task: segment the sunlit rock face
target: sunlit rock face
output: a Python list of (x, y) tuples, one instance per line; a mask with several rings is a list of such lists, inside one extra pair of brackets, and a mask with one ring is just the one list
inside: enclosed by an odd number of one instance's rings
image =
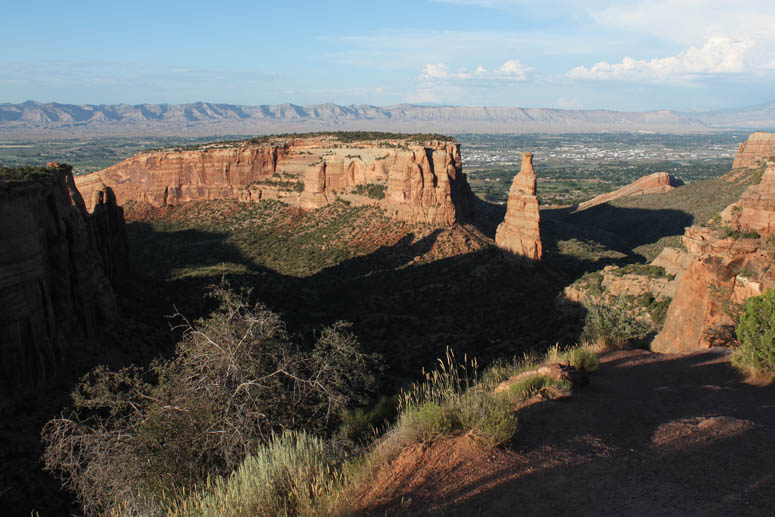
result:
[(659, 352), (677, 352), (707, 347), (722, 343), (735, 323), (732, 309), (750, 297), (760, 295), (769, 288), (775, 288), (775, 253), (767, 239), (775, 234), (775, 162), (769, 162), (759, 184), (750, 186), (742, 195), (740, 200), (722, 211), (722, 225), (738, 233), (728, 236), (717, 229), (695, 226), (687, 228), (682, 241), (691, 259), (689, 265), (668, 311), (663, 331), (655, 338), (652, 349)]
[(172, 150), (143, 153), (101, 171), (77, 178), (77, 185), (89, 203), (94, 193), (104, 186), (111, 187), (119, 205), (131, 200), (157, 207), (198, 200), (234, 198), (245, 202), (275, 199), (307, 209), (318, 208), (352, 191), (355, 187), (374, 183), (384, 185), (385, 197), (380, 203), (391, 215), (407, 221), (449, 225), (471, 214), (472, 195), (462, 168), (459, 144), (449, 140), (385, 137), (342, 141), (324, 134), (315, 136), (275, 138), (260, 143), (248, 141), (229, 145), (215, 144), (195, 150)]
[(523, 153), (522, 163), (520, 171), (515, 177), (510, 188), (507, 205), (507, 210), (504, 220), (497, 228), (495, 240), (497, 245), (506, 251), (508, 255), (517, 261), (527, 263), (540, 261), (543, 254), (540, 232), (540, 221), (538, 200), (536, 194), (536, 175), (532, 165), (533, 153)]
[(746, 142), (741, 144), (735, 157), (733, 164), (733, 169), (748, 168), (753, 168), (761, 166), (771, 158), (775, 157), (775, 133), (759, 132), (755, 132), (750, 135)]

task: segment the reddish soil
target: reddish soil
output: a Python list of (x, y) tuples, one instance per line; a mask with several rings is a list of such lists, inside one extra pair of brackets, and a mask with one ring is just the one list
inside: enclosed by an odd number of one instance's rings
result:
[(571, 399), (545, 402), (520, 410), (520, 428), (511, 446), (488, 452), (478, 447), (468, 436), (460, 436), (407, 450), (381, 473), (361, 502), (368, 515), (390, 515), (394, 514), (491, 515), (775, 515), (775, 387), (742, 382), (729, 365), (729, 352), (719, 349), (680, 355), (661, 355), (639, 350), (604, 353), (599, 371), (591, 376), (592, 382)]

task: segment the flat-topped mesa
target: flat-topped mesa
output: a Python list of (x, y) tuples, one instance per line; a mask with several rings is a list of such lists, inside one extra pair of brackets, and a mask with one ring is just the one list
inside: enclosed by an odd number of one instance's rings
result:
[(504, 220), (497, 228), (495, 240), (497, 245), (521, 262), (536, 262), (542, 259), (542, 245), (540, 235), (540, 220), (538, 200), (536, 194), (536, 175), (532, 165), (533, 153), (523, 153), (520, 172), (515, 176), (509, 191), (506, 214)]
[(622, 197), (651, 194), (662, 193), (667, 192), (685, 183), (666, 172), (657, 172), (643, 177), (615, 191), (599, 195), (592, 199), (579, 204), (577, 209), (582, 210), (608, 202)]
[(173, 150), (142, 153), (103, 170), (76, 178), (76, 184), (83, 196), (89, 211), (93, 211), (94, 193), (106, 186), (112, 189), (120, 206), (131, 200), (150, 204), (155, 207), (180, 204), (187, 201), (238, 197), (238, 192), (250, 184), (271, 177), (277, 170), (278, 155), (287, 154), (287, 149), (283, 146), (246, 145), (238, 147), (220, 148), (207, 148), (200, 150)]
[(764, 164), (770, 159), (775, 156), (775, 133), (759, 132), (754, 132), (749, 137), (746, 142), (742, 143), (739, 147), (733, 163), (733, 169), (755, 168)]
[(357, 186), (375, 184), (383, 186), (374, 190), (385, 194), (381, 204), (391, 215), (407, 221), (449, 225), (470, 214), (473, 197), (462, 169), (459, 143), (436, 137), (365, 134), (332, 134), (271, 137), (262, 142), (252, 141), (230, 144), (210, 144), (196, 150), (159, 151), (141, 154), (101, 171), (78, 178), (76, 182), (87, 200), (104, 185), (112, 188), (120, 205), (132, 200), (158, 207), (196, 200), (232, 198), (244, 201), (275, 199), (307, 209), (318, 208), (344, 195), (351, 195)]

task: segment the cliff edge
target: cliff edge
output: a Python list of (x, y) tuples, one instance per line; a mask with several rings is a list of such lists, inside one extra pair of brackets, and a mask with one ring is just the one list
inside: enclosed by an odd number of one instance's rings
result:
[(117, 315), (116, 299), (109, 278), (120, 275), (119, 269), (126, 260), (126, 243), (121, 212), (111, 197), (104, 199), (92, 215), (87, 213), (82, 197), (75, 186), (69, 166), (52, 163), (45, 169), (39, 169), (31, 178), (19, 179), (10, 176), (11, 169), (4, 169), (0, 179), (0, 305), (3, 309), (0, 320), (0, 407), (6, 406), (20, 397), (34, 392), (51, 377), (77, 340), (93, 340)]
[(274, 199), (307, 209), (318, 208), (342, 196), (356, 193), (359, 186), (376, 185), (384, 197), (379, 203), (392, 215), (405, 221), (449, 225), (469, 215), (472, 204), (472, 195), (462, 168), (459, 145), (450, 139), (422, 135), (408, 136), (374, 133), (325, 133), (312, 135), (272, 137), (242, 141), (208, 144), (192, 149), (174, 149), (143, 153), (100, 171), (76, 178), (76, 184), (91, 208), (94, 193), (105, 187), (112, 189), (120, 206), (132, 200), (156, 207), (179, 204), (190, 201), (231, 198), (246, 202)]

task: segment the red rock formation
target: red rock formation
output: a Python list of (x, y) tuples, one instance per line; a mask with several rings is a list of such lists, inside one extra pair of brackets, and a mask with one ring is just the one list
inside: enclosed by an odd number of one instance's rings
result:
[(632, 183), (612, 192), (602, 194), (588, 201), (579, 204), (578, 209), (582, 210), (611, 201), (618, 198), (630, 196), (661, 193), (669, 191), (679, 186), (684, 185), (682, 181), (665, 172), (657, 172), (640, 178)]
[(759, 167), (768, 161), (771, 157), (775, 157), (775, 133), (755, 132), (750, 135), (747, 141), (740, 145), (733, 163), (733, 169)]
[[(744, 235), (749, 231), (753, 237), (758, 233), (762, 238), (743, 238), (739, 235), (726, 237), (712, 228), (689, 227), (682, 240), (692, 260), (668, 311), (664, 327), (651, 346), (657, 352), (675, 352), (712, 346), (724, 331), (729, 332), (735, 323), (729, 309), (751, 296), (759, 295), (769, 288), (775, 288), (775, 251), (765, 243), (765, 238), (775, 235), (775, 162), (769, 162), (759, 184), (750, 186), (737, 201), (722, 212), (723, 223)], [(741, 147), (735, 162), (734, 168), (759, 167), (762, 159), (775, 152), (775, 134), (753, 133)]]
[(759, 184), (748, 187), (738, 202), (725, 209), (722, 215), (725, 224), (736, 227), (742, 231), (755, 231), (762, 235), (767, 236), (775, 234), (775, 162), (769, 162)]
[(123, 204), (129, 200), (146, 202), (155, 207), (178, 204), (188, 201), (208, 199), (237, 198), (240, 190), (247, 185), (272, 176), (276, 170), (278, 156), (287, 153), (282, 146), (248, 146), (190, 151), (160, 151), (141, 154), (98, 172), (76, 178), (76, 183), (91, 211), (94, 192), (108, 185), (114, 192), (118, 203)]
[[(230, 147), (212, 147), (194, 151), (167, 151), (142, 154), (98, 172), (77, 178), (77, 185), (88, 201), (105, 185), (112, 188), (120, 205), (131, 199), (157, 207), (201, 199), (236, 198), (242, 201), (256, 201), (269, 198), (277, 199), (309, 209), (317, 208), (352, 190), (355, 186), (371, 183), (387, 184), (386, 196), (382, 204), (392, 215), (408, 221), (450, 225), (470, 212), (472, 195), (462, 168), (459, 144), (447, 141), (428, 141), (421, 145), (410, 139), (380, 138), (370, 141), (340, 142), (335, 135), (276, 139), (263, 143), (247, 142)], [(300, 196), (293, 186), (303, 178), (304, 191)]]
[(74, 340), (94, 338), (103, 326), (115, 317), (117, 310), (115, 296), (104, 270), (100, 250), (113, 250), (115, 245), (101, 241), (102, 235), (95, 235), (92, 228), (104, 228), (106, 233), (115, 231), (109, 224), (119, 223), (117, 209), (111, 198), (103, 199), (101, 212), (113, 212), (110, 216), (89, 217), (68, 168), (63, 166), (44, 180), (24, 181), (0, 181), (0, 316), (0, 408), (15, 398), (32, 392), (46, 381), (66, 355)]
[(771, 251), (761, 249), (759, 241), (755, 239), (720, 238), (717, 232), (711, 228), (689, 227), (682, 239), (692, 260), (679, 286), (668, 311), (663, 329), (652, 344), (652, 350), (664, 353), (674, 353), (708, 347), (719, 342), (726, 327), (727, 332), (734, 322), (730, 314), (731, 304), (741, 304), (747, 297), (761, 294), (765, 289), (775, 287), (775, 273), (772, 269), (773, 255)]
[(510, 188), (507, 206), (507, 210), (504, 220), (497, 228), (495, 240), (497, 245), (521, 261), (540, 261), (542, 257), (542, 245), (540, 236), (539, 211), (538, 200), (536, 196), (536, 177), (532, 163), (533, 153), (523, 153), (521, 170), (515, 177)]

